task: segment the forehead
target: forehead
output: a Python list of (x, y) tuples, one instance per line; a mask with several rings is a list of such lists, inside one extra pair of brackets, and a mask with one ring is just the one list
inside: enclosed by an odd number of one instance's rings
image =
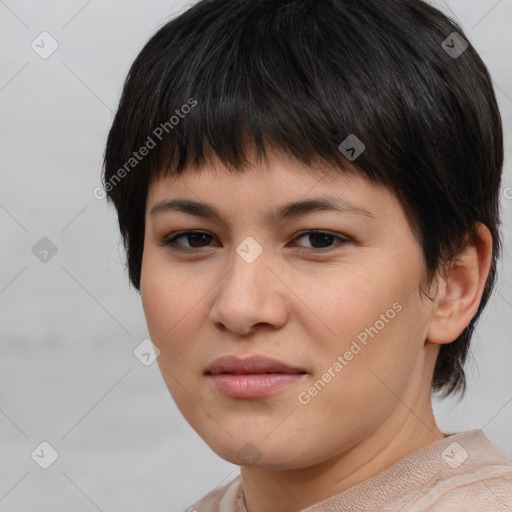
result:
[(292, 190), (295, 197), (299, 194), (305, 196), (311, 193), (326, 194), (334, 188), (339, 190), (359, 188), (362, 194), (363, 189), (382, 189), (384, 188), (370, 182), (362, 172), (352, 165), (341, 168), (319, 161), (306, 165), (280, 151), (270, 150), (267, 161), (251, 156), (246, 166), (237, 170), (230, 169), (216, 158), (211, 159), (201, 167), (188, 167), (179, 175), (166, 174), (155, 177), (150, 181), (148, 193), (148, 203), (154, 202), (169, 193), (185, 193), (201, 195), (204, 200), (205, 195), (224, 194), (230, 190), (230, 195), (224, 197), (226, 204), (228, 199), (234, 198), (234, 194), (248, 196), (264, 191), (266, 199), (280, 200)]
[(187, 169), (181, 176), (161, 176), (151, 181), (146, 208), (147, 217), (154, 218), (174, 212), (178, 212), (216, 220), (226, 223), (232, 222), (241, 215), (261, 217), (270, 224), (274, 224), (286, 218), (291, 219), (315, 212), (328, 211), (355, 218), (382, 222), (383, 219), (404, 216), (401, 207), (393, 194), (385, 187), (372, 183), (354, 168), (342, 169), (319, 163), (307, 167), (280, 154), (273, 154), (267, 163), (255, 163), (238, 172), (233, 172), (218, 162), (209, 164), (199, 169)]

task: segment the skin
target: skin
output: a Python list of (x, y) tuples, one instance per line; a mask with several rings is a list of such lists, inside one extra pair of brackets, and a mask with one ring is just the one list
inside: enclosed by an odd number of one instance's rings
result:
[[(184, 417), (216, 454), (232, 463), (240, 465), (246, 505), (249, 512), (293, 512), (311, 506), (369, 478), (409, 453), (443, 439), (432, 412), (430, 384), (440, 345), (455, 340), (476, 313), (490, 265), (492, 239), (486, 227), (479, 226), (478, 235), (430, 291), (431, 301), (418, 291), (425, 276), (424, 256), (400, 205), (392, 192), (353, 173), (343, 173), (322, 163), (309, 169), (273, 151), (268, 165), (254, 161), (239, 175), (231, 174), (217, 161), (201, 169), (190, 169), (181, 177), (162, 177), (151, 183), (147, 198), (145, 238), (141, 274), (141, 296), (150, 336), (161, 352), (158, 362), (167, 387)], [(228, 354), (243, 357), (257, 354), (272, 357), (308, 372), (301, 380), (265, 398), (237, 399), (220, 395), (203, 372), (217, 357)], [(352, 212), (319, 211), (273, 223), (266, 220), (264, 213), (287, 202), (322, 196), (339, 196), (369, 211), (373, 217)], [(307, 404), (300, 403), (297, 396), (317, 382), (364, 329), (374, 325), (396, 302), (402, 307), (361, 349)], [(225, 221), (170, 210), (151, 215), (151, 209), (162, 200), (179, 198), (206, 202), (218, 207)], [(181, 252), (161, 243), (168, 235), (186, 230), (201, 230), (212, 237), (203, 239), (179, 238), (175, 244), (196, 253)], [(264, 251), (250, 264), (237, 254), (235, 249), (250, 235)], [(336, 235), (322, 244), (300, 232), (317, 229)], [(249, 450), (253, 452), (251, 466), (240, 456)]]

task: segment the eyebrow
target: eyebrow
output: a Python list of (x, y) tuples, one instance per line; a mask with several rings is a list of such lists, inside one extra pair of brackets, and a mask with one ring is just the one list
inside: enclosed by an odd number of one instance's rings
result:
[[(277, 223), (285, 219), (297, 218), (312, 212), (321, 211), (331, 211), (339, 213), (345, 213), (362, 215), (370, 218), (375, 219), (375, 215), (364, 208), (353, 203), (346, 199), (338, 197), (323, 196), (306, 200), (290, 202), (268, 212), (267, 217), (269, 222)], [(185, 199), (165, 199), (152, 207), (150, 214), (152, 216), (173, 211), (177, 211), (192, 215), (208, 218), (215, 218), (225, 223), (225, 220), (219, 210), (213, 205), (207, 203)]]

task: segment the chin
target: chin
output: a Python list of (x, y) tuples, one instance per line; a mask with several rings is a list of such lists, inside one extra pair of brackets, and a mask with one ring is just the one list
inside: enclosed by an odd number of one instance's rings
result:
[(264, 470), (285, 470), (306, 468), (322, 461), (322, 457), (315, 453), (313, 447), (303, 446), (302, 451), (297, 451), (297, 443), (289, 436), (271, 438), (274, 434), (270, 437), (256, 436), (251, 437), (250, 433), (246, 432), (245, 435), (235, 435), (231, 437), (227, 434), (221, 439), (217, 438), (211, 439), (207, 436), (201, 436), (211, 449), (221, 458), (235, 465), (253, 467)]

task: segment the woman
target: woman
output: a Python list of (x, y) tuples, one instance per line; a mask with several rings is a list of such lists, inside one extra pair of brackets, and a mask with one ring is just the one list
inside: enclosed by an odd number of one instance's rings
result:
[(465, 390), (464, 364), (475, 325), (492, 292), (500, 248), (498, 200), (503, 159), (501, 120), (488, 71), (461, 29), (438, 10), (419, 0), (203, 0), (161, 28), (141, 51), (130, 70), (106, 147), (104, 187), (116, 209), (127, 253), (130, 281), (140, 292), (151, 338), (159, 352), (158, 363), (173, 399), (189, 424), (221, 458), (241, 466), (241, 475), (202, 498), (187, 510), (200, 512), (389, 511), (512, 510), (512, 463), (478, 429), (449, 435), (438, 428), (431, 407), (432, 392), (445, 396)]

